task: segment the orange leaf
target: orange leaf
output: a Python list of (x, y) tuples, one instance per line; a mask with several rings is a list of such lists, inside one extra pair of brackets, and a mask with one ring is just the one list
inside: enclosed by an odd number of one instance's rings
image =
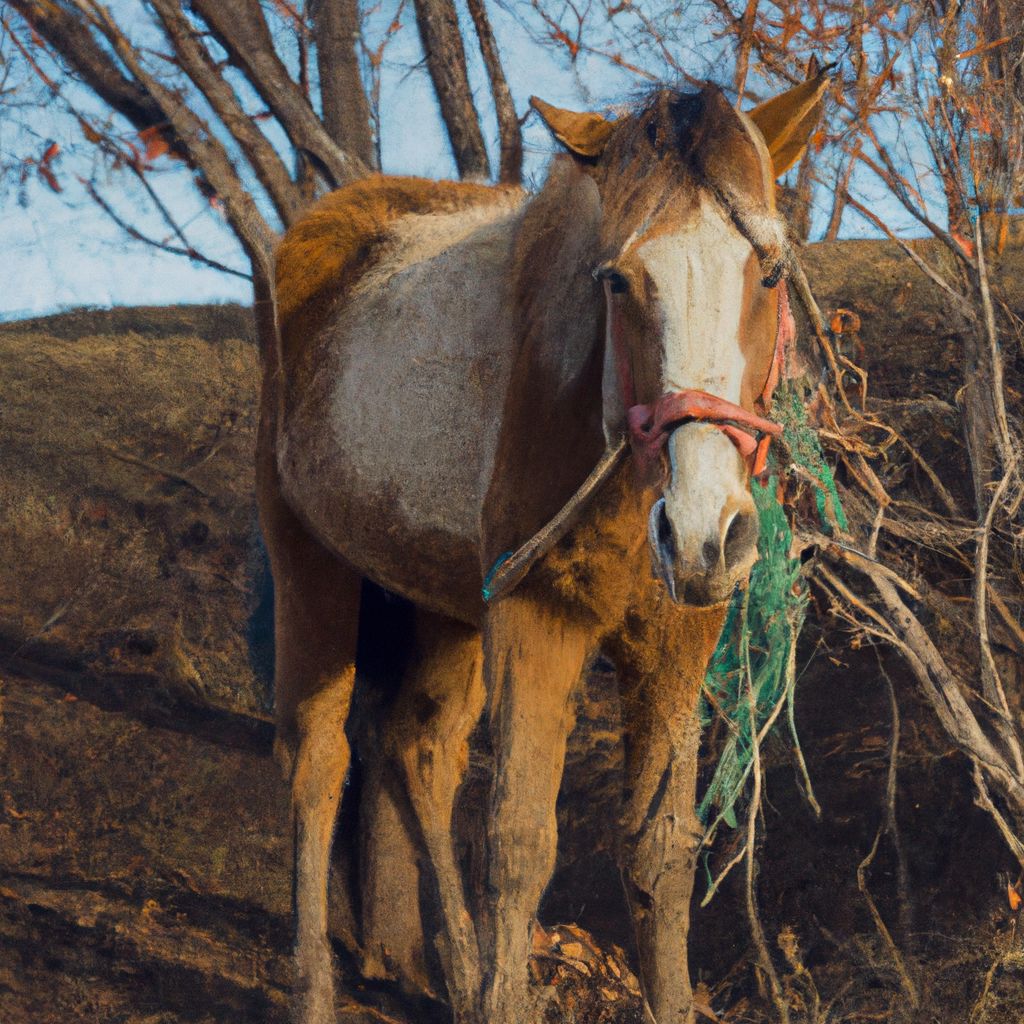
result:
[(1005, 249), (1008, 239), (1009, 220), (1006, 214), (1002, 214), (1000, 218), (999, 227), (996, 245), (996, 254), (1001, 256)]
[(159, 126), (151, 126), (139, 131), (139, 137), (145, 145), (145, 161), (150, 162), (169, 152), (170, 147)]
[(578, 54), (580, 48), (578, 44), (568, 36), (566, 32), (560, 28), (554, 30), (551, 34), (553, 39), (558, 42), (564, 44), (569, 51), (572, 59), (575, 59)]
[(838, 308), (833, 311), (830, 320), (830, 329), (833, 334), (839, 335), (845, 333), (854, 333), (860, 330), (861, 326), (861, 320), (858, 314), (851, 310), (844, 308)]
[(951, 232), (951, 236), (957, 243), (968, 258), (974, 259), (974, 246), (972, 242), (955, 232)]
[(79, 123), (83, 133), (88, 141), (95, 144), (101, 141), (102, 137), (84, 118), (79, 118)]
[(60, 151), (60, 145), (56, 142), (51, 142), (44, 152), (41, 158), (40, 163), (44, 165), (49, 164)]
[(1008, 882), (1007, 885), (1007, 894), (1010, 910), (1016, 912), (1024, 901), (1021, 895), (1013, 884)]
[(46, 164), (39, 164), (37, 169), (39, 174), (50, 188), (55, 192), (60, 193), (62, 188), (54, 174)]

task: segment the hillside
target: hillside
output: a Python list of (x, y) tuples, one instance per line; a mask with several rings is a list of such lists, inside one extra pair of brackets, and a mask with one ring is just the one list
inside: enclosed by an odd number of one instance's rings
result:
[[(142, 1024), (284, 1019), (290, 929), (286, 791), (270, 758), (269, 603), (251, 493), (258, 361), (245, 310), (235, 306), (74, 312), (0, 326), (0, 648), (2, 797), (0, 832), (0, 1019), (11, 1024), (96, 1020)], [(802, 652), (796, 723), (824, 817), (819, 823), (806, 808), (788, 749), (780, 743), (768, 750), (766, 828), (758, 886), (768, 935), (795, 937), (785, 960), (793, 1001), (814, 1004), (806, 973), (815, 977), (824, 1020), (884, 1020), (900, 994), (900, 978), (874, 925), (856, 875), (884, 809), (890, 707), (879, 664), (896, 683), (902, 719), (898, 812), (911, 884), (911, 906), (899, 908), (896, 858), (883, 850), (870, 871), (871, 891), (921, 985), (921, 1007), (905, 1019), (952, 1024), (970, 1019), (997, 953), (1018, 940), (1004, 885), (1015, 865), (987, 817), (973, 805), (966, 766), (948, 748), (898, 660), (855, 646), (818, 606)], [(626, 1024), (639, 1018), (608, 831), (621, 759), (614, 678), (598, 670), (585, 688), (561, 801), (559, 870), (543, 910), (550, 937), (534, 969), (554, 1020)], [(958, 326), (935, 287), (887, 242), (846, 242), (812, 247), (807, 267), (822, 308), (852, 308), (864, 321), (854, 354), (869, 372), (871, 399), (910, 435), (958, 499), (967, 493), (954, 408), (960, 377)], [(695, 919), (692, 960), (711, 1019), (732, 1022), (769, 1020), (751, 971), (741, 881), (735, 877)], [(334, 923), (343, 974), (339, 1021), (443, 1021), (438, 1005), (358, 982), (350, 954), (351, 924), (337, 911)], [(992, 974), (977, 1024), (1014, 1024), (1024, 1018), (1024, 983), (1012, 964)], [(1024, 314), (1024, 252), (1013, 250), (999, 269), (1000, 296)], [(478, 808), (489, 765), (477, 751), (466, 804)], [(1007, 355), (1015, 388), (1023, 379), (1020, 347)]]

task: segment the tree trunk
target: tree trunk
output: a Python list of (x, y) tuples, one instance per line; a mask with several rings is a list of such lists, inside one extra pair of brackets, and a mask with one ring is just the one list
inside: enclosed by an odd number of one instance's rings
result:
[(242, 0), (192, 0), (191, 7), (203, 20), (226, 51), (230, 62), (241, 70), (284, 129), (294, 147), (307, 153), (332, 187), (338, 187), (365, 174), (367, 169), (362, 161), (338, 145), (321, 122), (276, 52), (270, 32), (259, 5)]
[(314, 10), (314, 17), (323, 122), (328, 132), (337, 145), (359, 159), (369, 168), (376, 168), (376, 156), (370, 122), (370, 111), (359, 68), (358, 51), (360, 26), (357, 0), (319, 0)]
[(484, 62), (487, 69), (498, 122), (500, 145), (499, 182), (517, 185), (521, 180), (522, 156), (522, 140), (520, 124), (503, 70), (496, 42), (486, 12), (483, 0), (468, 0), (468, 9), (473, 20)]
[(491, 173), (477, 113), (473, 103), (467, 69), (465, 52), (459, 26), (457, 13), (453, 0), (415, 0), (416, 20), (428, 68), (446, 128), (459, 176), (463, 178), (487, 179)]

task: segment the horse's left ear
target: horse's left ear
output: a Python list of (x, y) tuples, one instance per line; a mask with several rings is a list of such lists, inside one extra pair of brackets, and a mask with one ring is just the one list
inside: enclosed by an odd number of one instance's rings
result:
[(612, 132), (614, 125), (597, 113), (579, 113), (555, 107), (533, 95), (529, 101), (558, 141), (576, 156), (592, 159), (599, 157)]
[(780, 177), (800, 159), (820, 118), (824, 104), (824, 94), (831, 82), (835, 63), (819, 69), (816, 58), (812, 58), (805, 81), (787, 91), (760, 104), (746, 113), (763, 135), (772, 159), (776, 178)]

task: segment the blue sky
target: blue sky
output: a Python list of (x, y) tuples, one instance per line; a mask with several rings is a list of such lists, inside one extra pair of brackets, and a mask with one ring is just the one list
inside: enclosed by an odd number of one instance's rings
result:
[[(55, 195), (32, 174), (21, 188), (8, 180), (0, 194), (3, 223), (0, 252), (6, 266), (5, 283), (0, 292), (0, 319), (11, 319), (73, 307), (191, 302), (250, 301), (248, 282), (156, 250), (126, 237), (88, 198), (75, 176), (89, 173), (88, 156), (67, 155), (53, 165), (65, 190)], [(449, 151), (426, 74), (418, 64), (421, 52), (409, 9), (404, 12), (403, 27), (389, 46), (382, 74), (383, 168), (389, 172), (445, 177), (454, 173)], [(572, 66), (549, 49), (538, 46), (502, 4), (489, 5), (517, 110), (525, 111), (530, 93), (575, 109), (598, 109), (628, 100), (644, 83), (601, 58), (583, 55)], [(246, 263), (217, 211), (205, 205), (180, 167), (163, 158), (149, 178), (153, 186), (188, 225), (190, 239), (202, 252), (244, 271)], [(0, 123), (0, 151), (40, 152), (51, 138), (68, 150), (79, 137), (78, 125), (59, 111), (43, 107), (26, 123)], [(678, 59), (696, 75), (715, 77), (728, 74), (723, 42), (714, 40), (696, 1), (688, 9), (686, 38), (678, 44)], [(100, 173), (99, 186), (125, 217), (156, 238), (168, 231), (126, 172)], [(527, 182), (538, 182), (553, 146), (545, 129), (531, 116), (525, 128)], [(473, 38), (467, 41), (470, 69), (486, 133), (492, 144), (497, 134), (488, 89)], [(114, 6), (133, 27), (146, 31), (135, 0), (123, 0)], [(75, 105), (98, 116), (102, 108), (81, 88), (72, 94)], [(369, 31), (379, 30), (393, 17), (394, 8), (383, 5)], [(866, 233), (864, 226), (849, 218), (847, 235)]]

